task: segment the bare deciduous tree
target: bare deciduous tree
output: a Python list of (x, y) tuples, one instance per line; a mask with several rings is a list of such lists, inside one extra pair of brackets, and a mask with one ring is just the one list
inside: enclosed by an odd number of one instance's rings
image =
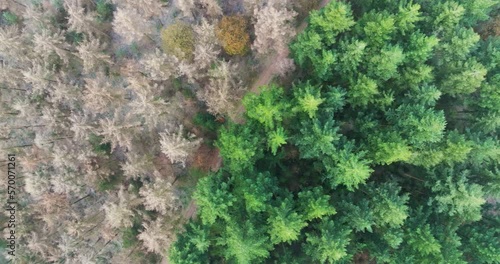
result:
[(66, 125), (67, 125), (64, 119), (66, 116), (61, 110), (55, 107), (44, 106), (41, 110), (42, 113), (41, 118), (44, 124), (44, 129), (47, 130), (47, 129), (52, 130), (52, 132), (56, 135), (60, 136), (62, 133), (59, 132), (64, 131), (65, 131)]
[(97, 29), (94, 17), (96, 15), (91, 12), (87, 12), (77, 1), (71, 0), (65, 0), (64, 3), (65, 9), (68, 13), (68, 29), (73, 31), (85, 33), (90, 36), (97, 32), (98, 33), (102, 33)]
[(64, 169), (69, 168), (73, 170), (77, 170), (77, 162), (74, 158), (74, 157), (68, 148), (68, 147), (63, 144), (58, 144), (52, 149), (50, 153), (52, 157), (52, 165), (53, 165), (55, 169), (62, 170), (66, 170)]
[(49, 193), (51, 185), (50, 184), (50, 180), (49, 176), (44, 171), (48, 166), (40, 166), (38, 170), (36, 170), (32, 173), (25, 173), (25, 183), (24, 190), (29, 194), (36, 200), (40, 199), (44, 193)]
[(194, 9), (195, 5), (195, 0), (183, 0), (181, 1), (176, 1), (177, 7), (181, 10), (182, 14), (186, 17), (192, 17), (192, 10)]
[(289, 42), (295, 34), (295, 29), (293, 22), (297, 14), (296, 12), (284, 8), (278, 9), (271, 5), (266, 5), (265, 7), (254, 9), (255, 25), (255, 32), (256, 38), (253, 44), (253, 49), (261, 56), (271, 53), (281, 53), (286, 50)]
[(78, 56), (82, 59), (85, 72), (89, 73), (91, 72), (95, 72), (97, 66), (107, 63), (108, 64), (112, 64), (112, 62), (109, 55), (103, 53), (106, 47), (105, 43), (100, 43), (99, 39), (95, 38), (91, 38), (91, 40), (87, 40), (81, 43), (77, 48), (78, 52)]
[(152, 87), (146, 87), (141, 90), (135, 90), (136, 94), (136, 98), (130, 104), (133, 109), (135, 114), (140, 115), (144, 119), (145, 125), (152, 129), (156, 127), (162, 116), (168, 112), (168, 103), (166, 102), (156, 94), (152, 92)]
[(22, 74), (20, 70), (15, 68), (10, 65), (5, 61), (1, 62), (0, 63), (0, 83), (4, 83), (7, 85), (12, 86), (9, 88), (19, 90), (23, 90), (25, 89), (21, 88), (22, 78)]
[(108, 201), (103, 205), (103, 209), (106, 214), (106, 223), (113, 228), (131, 227), (133, 224), (132, 219), (134, 215), (133, 211), (129, 208), (128, 203), (129, 201), (134, 199), (133, 197), (129, 197), (126, 193), (123, 187), (121, 187), (117, 194), (118, 198), (118, 202), (116, 203)]
[(46, 29), (42, 29), (41, 32), (36, 32), (33, 37), (33, 50), (46, 61), (51, 54), (55, 54), (66, 63), (68, 63), (70, 51), (68, 45), (65, 41), (64, 32), (60, 30), (53, 32)]
[(38, 110), (36, 108), (33, 104), (31, 104), (28, 98), (23, 98), (21, 99), (17, 99), (13, 101), (11, 105), (12, 109), (18, 111), (18, 114), (17, 114), (19, 118), (32, 118), (38, 116), (39, 116)]
[(281, 57), (274, 63), (276, 63), (278, 72), (277, 72), (279, 76), (285, 76), (286, 74), (295, 70), (295, 65), (294, 60), (286, 57)]
[(95, 184), (103, 180), (109, 179), (110, 175), (114, 175), (114, 171), (111, 170), (109, 164), (109, 158), (103, 157), (96, 158), (94, 152), (94, 157), (89, 157), (83, 165), (82, 171), (83, 171), (84, 178), (86, 182), (91, 184)]
[(197, 96), (198, 98), (206, 103), (209, 112), (215, 115), (218, 114), (225, 115), (234, 109), (234, 101), (238, 98), (238, 94), (243, 90), (241, 86), (241, 81), (238, 81), (235, 76), (237, 72), (235, 66), (225, 61), (220, 61), (217, 68), (211, 71), (210, 72), (210, 79), (208, 84), (202, 90), (198, 91)]
[(164, 81), (169, 79), (174, 76), (178, 75), (176, 67), (179, 62), (175, 56), (169, 56), (163, 53), (158, 49), (153, 53), (148, 53), (139, 61), (143, 69), (143, 73), (148, 75), (151, 80), (158, 81)]
[(134, 42), (140, 41), (143, 37), (147, 36), (153, 32), (152, 25), (147, 19), (134, 9), (124, 8), (118, 7), (114, 15), (113, 25), (114, 31), (124, 39), (127, 44)]
[(25, 44), (17, 26), (13, 25), (12, 26), (0, 27), (0, 56), (4, 57), (9, 58), (9, 60), (17, 61), (25, 57), (23, 54), (23, 50), (25, 49)]
[(32, 146), (32, 147), (24, 151), (21, 157), (23, 161), (22, 167), (21, 168), (23, 172), (31, 173), (35, 173), (34, 172), (41, 162), (46, 161), (50, 160), (49, 159), (45, 153), (35, 146)]
[(62, 233), (58, 239), (59, 243), (58, 242), (57, 247), (60, 252), (59, 259), (64, 259), (68, 263), (79, 263), (79, 255), (84, 254), (90, 250), (90, 244), (88, 240), (82, 240), (77, 237), (68, 235), (67, 233)]
[(64, 138), (59, 138), (55, 132), (55, 131), (49, 128), (47, 129), (40, 129), (35, 133), (35, 137), (33, 140), (33, 144), (34, 144), (38, 147), (45, 150), (50, 151), (54, 145), (55, 142), (59, 140), (66, 139)]
[(188, 139), (183, 136), (183, 128), (182, 124), (176, 132), (171, 132), (167, 131), (163, 133), (160, 133), (160, 139), (161, 149), (164, 154), (170, 159), (172, 163), (180, 163), (184, 166), (187, 159), (190, 154), (198, 147), (202, 140), (203, 139), (194, 139), (195, 135), (188, 135)]
[(130, 149), (133, 145), (132, 141), (134, 133), (138, 133), (137, 129), (140, 127), (140, 123), (130, 119), (130, 115), (122, 116), (120, 112), (116, 110), (114, 118), (105, 118), (100, 120), (100, 126), (98, 134), (104, 137), (103, 141), (111, 143), (112, 148), (114, 149), (120, 146)]
[(81, 99), (81, 89), (75, 85), (64, 80), (65, 79), (71, 79), (68, 77), (63, 78), (57, 78), (56, 82), (49, 86), (48, 89), (49, 95), (47, 99), (50, 102), (56, 105), (60, 105), (66, 108), (71, 108), (78, 107), (79, 100)]
[(52, 190), (56, 193), (62, 194), (73, 195), (83, 194), (85, 190), (81, 187), (86, 184), (81, 174), (77, 170), (66, 168), (61, 168), (56, 170), (55, 170), (51, 176), (50, 182), (52, 186)]
[(216, 0), (199, 0), (199, 2), (207, 12), (208, 15), (214, 17), (221, 16), (223, 13), (221, 8)]
[(51, 70), (47, 69), (47, 65), (43, 62), (37, 61), (33, 61), (33, 66), (22, 71), (22, 73), (25, 82), (31, 85), (30, 92), (37, 95), (42, 94), (46, 91), (48, 87), (50, 82), (56, 82), (52, 79), (54, 74)]
[(140, 189), (139, 193), (144, 199), (144, 205), (147, 210), (153, 210), (158, 212), (163, 215), (168, 213), (169, 215), (176, 211), (180, 209), (181, 205), (179, 197), (179, 192), (175, 190), (171, 183), (157, 177), (153, 183), (146, 184)]
[(172, 226), (164, 223), (160, 217), (153, 222), (143, 223), (144, 230), (136, 237), (143, 242), (145, 249), (149, 252), (153, 252), (165, 256), (167, 251), (164, 249), (169, 248), (170, 243), (174, 241), (174, 233), (172, 229)]
[(36, 203), (34, 207), (34, 211), (38, 213), (38, 217), (46, 224), (49, 230), (57, 226), (66, 218), (71, 217), (70, 206), (66, 195), (62, 194), (50, 193), (46, 193), (41, 196), (40, 200)]
[(201, 90), (197, 94), (198, 98), (203, 101), (204, 101), (207, 106), (209, 112), (215, 115), (219, 114), (224, 115), (234, 109), (234, 101), (236, 98), (232, 90), (234, 88), (229, 83), (227, 79), (211, 79), (207, 85)]
[(124, 6), (124, 7), (137, 10), (146, 17), (150, 18), (151, 17), (156, 17), (160, 15), (161, 13), (162, 7), (162, 3), (158, 0), (113, 0), (113, 3), (119, 6)]
[(197, 35), (197, 40), (195, 46), (194, 56), (194, 60), (199, 69), (205, 69), (209, 67), (216, 59), (221, 50), (220, 46), (218, 44), (217, 39), (215, 33), (215, 27), (212, 23), (211, 25), (207, 20), (203, 20), (200, 24), (194, 27), (194, 30)]
[(48, 240), (47, 237), (41, 238), (40, 237), (37, 232), (32, 231), (27, 237), (27, 241), (26, 243), (27, 247), (31, 252), (39, 254), (44, 259), (48, 259), (52, 257), (58, 256), (60, 253), (58, 249), (51, 246), (51, 244)]
[(250, 12), (248, 13), (252, 12), (259, 3), (260, 2), (264, 2), (261, 0), (242, 0), (242, 3), (245, 9), (245, 11)]
[(140, 155), (134, 152), (128, 152), (127, 155), (127, 161), (122, 165), (122, 169), (124, 174), (127, 178), (136, 179), (144, 175), (149, 175), (154, 167), (153, 161), (151, 155)]
[(50, 10), (45, 9), (42, 5), (38, 5), (32, 2), (28, 4), (24, 10), (23, 16), (24, 30), (31, 34), (37, 32), (41, 29), (49, 29), (52, 27), (51, 18), (54, 14), (50, 12)]
[(102, 74), (98, 74), (95, 78), (86, 78), (84, 79), (86, 83), (85, 88), (83, 99), (83, 102), (88, 112), (93, 113), (101, 113), (106, 111), (111, 108), (116, 108), (126, 103), (125, 96), (125, 91), (122, 86), (118, 83), (112, 83), (112, 80)]
[(195, 45), (195, 51), (194, 53), (195, 57), (194, 59), (197, 65), (200, 69), (204, 69), (208, 68), (211, 64), (213, 62), (217, 59), (218, 54), (220, 53), (220, 49), (218, 49), (215, 45), (208, 43), (200, 44), (202, 43)]
[(84, 141), (88, 140), (89, 134), (95, 132), (94, 128), (91, 124), (91, 116), (84, 112), (80, 114), (76, 112), (72, 112), (69, 118), (70, 122), (71, 120), (71, 125), (70, 130), (73, 131), (74, 135), (74, 139), (78, 141)]
[(179, 74), (186, 77), (188, 82), (192, 84), (195, 83), (198, 76), (197, 65), (193, 64), (190, 63), (185, 60), (182, 60), (178, 65)]

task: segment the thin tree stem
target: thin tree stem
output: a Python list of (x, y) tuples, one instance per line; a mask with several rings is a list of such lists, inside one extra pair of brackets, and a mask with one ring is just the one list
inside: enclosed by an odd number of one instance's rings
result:
[(80, 198), (71, 204), (71, 205), (75, 204), (84, 199), (88, 198), (90, 195), (91, 194), (87, 194), (87, 195), (81, 198)]

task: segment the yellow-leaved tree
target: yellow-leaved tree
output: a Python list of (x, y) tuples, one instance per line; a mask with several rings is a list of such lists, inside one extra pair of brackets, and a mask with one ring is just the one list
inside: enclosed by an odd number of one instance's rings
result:
[(225, 52), (230, 55), (244, 55), (249, 49), (250, 37), (247, 30), (248, 26), (247, 22), (245, 18), (241, 16), (226, 16), (221, 19), (218, 25), (216, 30), (216, 34), (223, 47)]

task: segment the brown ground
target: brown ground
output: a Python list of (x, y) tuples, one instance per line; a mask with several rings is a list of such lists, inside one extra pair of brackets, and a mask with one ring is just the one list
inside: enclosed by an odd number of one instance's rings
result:
[(192, 166), (204, 172), (208, 172), (213, 171), (213, 172), (218, 171), (222, 163), (222, 159), (219, 154), (219, 149), (211, 147), (205, 144), (202, 144), (197, 151), (194, 156)]
[(153, 163), (155, 167), (156, 170), (161, 174), (162, 178), (170, 182), (173, 182), (175, 178), (174, 176), (174, 172), (171, 161), (166, 156), (165, 154), (161, 153), (159, 155), (154, 158)]
[(193, 199), (183, 213), (183, 217), (187, 220), (188, 220), (194, 217), (197, 209), (196, 205), (194, 201)]

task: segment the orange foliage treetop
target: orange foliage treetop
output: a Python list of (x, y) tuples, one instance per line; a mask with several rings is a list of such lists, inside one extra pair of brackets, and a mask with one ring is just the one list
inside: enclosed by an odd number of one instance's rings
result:
[(246, 53), (249, 49), (250, 37), (247, 31), (247, 22), (245, 18), (241, 16), (224, 16), (218, 25), (216, 30), (216, 34), (222, 45), (226, 53), (230, 55), (242, 55)]

